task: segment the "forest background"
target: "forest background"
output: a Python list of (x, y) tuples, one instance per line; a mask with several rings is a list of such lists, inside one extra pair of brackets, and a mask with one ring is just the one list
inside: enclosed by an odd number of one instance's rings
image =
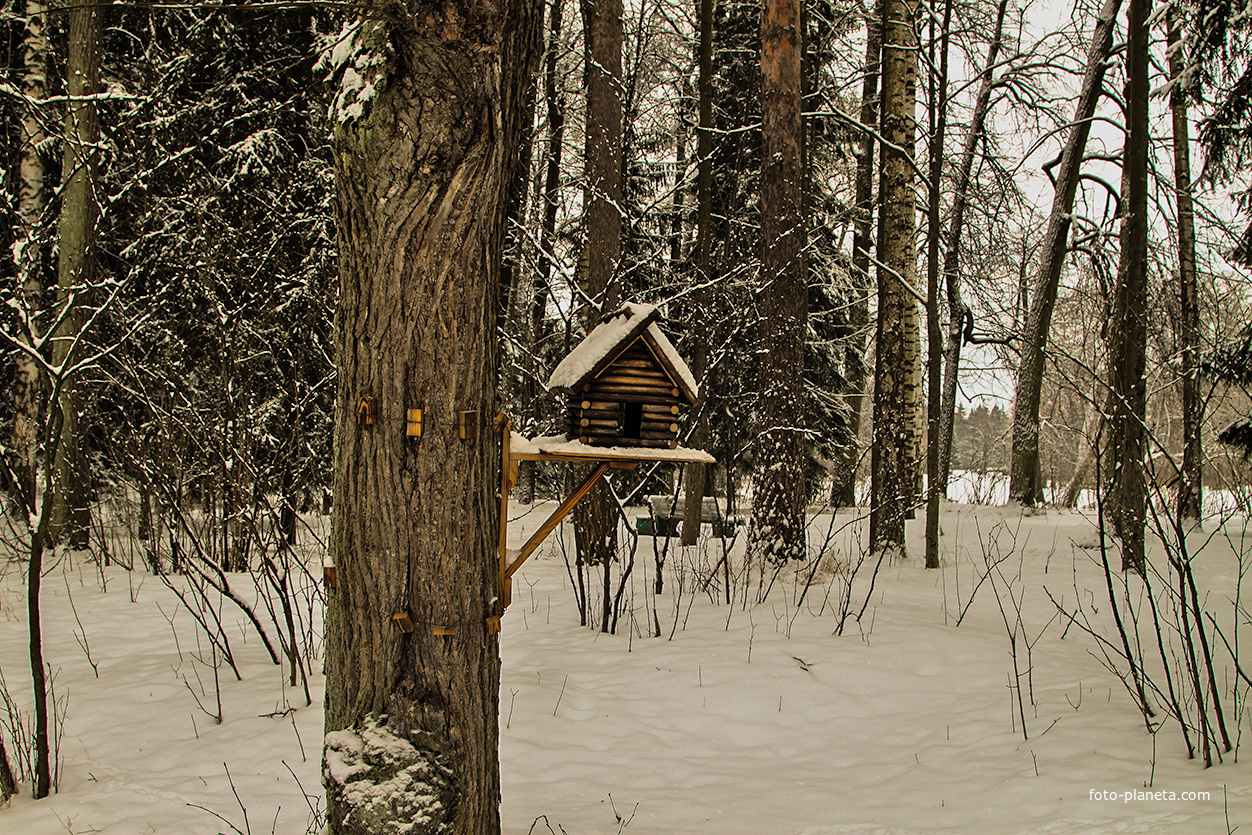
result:
[[(506, 247), (499, 280), (499, 405), (524, 435), (559, 434), (564, 415), (542, 385), (556, 362), (622, 299), (657, 303), (703, 386), (684, 441), (718, 458), (711, 481), (684, 484), (688, 496), (718, 495), (728, 515), (751, 509), (753, 536), (766, 560), (804, 556), (803, 527), (787, 519), (812, 504), (873, 507), (870, 547), (903, 549), (903, 521), (928, 498), (937, 506), (952, 469), (1004, 472), (1013, 500), (1073, 506), (1084, 488), (1101, 487), (1132, 567), (1141, 559), (1145, 506), (1154, 484), (1185, 519), (1202, 517), (1204, 486), (1247, 495), (1249, 332), (1247, 194), (1247, 7), (1223, 2), (1159, 6), (1077, 3), (1072, 9), (993, 3), (804, 4), (796, 94), (803, 117), (792, 176), (769, 177), (771, 100), (761, 96), (761, 7), (752, 3), (638, 3), (606, 12), (622, 26), (599, 43), (560, 1), (547, 6), (507, 210)], [(38, 578), (45, 548), (103, 546), (102, 519), (129, 519), (144, 567), (155, 573), (197, 571), (210, 586), (223, 572), (258, 571), (282, 594), (302, 512), (330, 509), (337, 360), (332, 347), (339, 270), (334, 217), (335, 131), (361, 115), (377, 92), (350, 45), (362, 23), (335, 3), (60, 5), (18, 0), (0, 15), (7, 64), (0, 92), (5, 154), (3, 376), (13, 397), (0, 399), (9, 507), (6, 540)], [(644, 468), (615, 482), (621, 502), (678, 489), (669, 469)], [(562, 495), (566, 474), (533, 466), (522, 472), (523, 501)], [(981, 385), (961, 355), (971, 349), (1015, 387)], [(776, 180), (797, 185), (781, 213), (764, 199)], [(768, 259), (785, 237), (790, 294)], [(294, 626), (282, 644), (296, 682), (301, 650)], [(579, 571), (615, 561), (585, 546)], [(1015, 401), (966, 407), (965, 390)], [(1207, 149), (1191, 183), (1192, 135)], [(595, 101), (597, 72), (611, 75), (609, 98)], [(801, 420), (772, 412), (778, 402), (797, 407)], [(778, 397), (765, 384), (778, 378), (791, 388)], [(802, 362), (777, 345), (801, 345)], [(618, 62), (589, 59), (601, 47)], [(613, 154), (595, 156), (605, 134)]]

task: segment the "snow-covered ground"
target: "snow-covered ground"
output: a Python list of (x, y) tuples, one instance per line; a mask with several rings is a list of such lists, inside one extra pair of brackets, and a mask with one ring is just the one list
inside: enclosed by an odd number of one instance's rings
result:
[[(910, 531), (914, 559), (899, 565), (863, 565), (848, 593), (846, 564), (859, 555), (866, 527), (849, 513), (815, 518), (811, 538), (831, 553), (811, 574), (779, 576), (764, 603), (757, 603), (758, 575), (735, 572), (734, 604), (725, 605), (720, 580), (702, 590), (723, 552), (717, 538), (684, 552), (671, 542), (663, 596), (651, 597), (656, 539), (641, 537), (616, 636), (581, 627), (556, 537), (518, 573), (502, 636), (501, 743), (504, 830), (508, 833), (808, 833), (1219, 833), (1252, 828), (1252, 772), (1241, 750), (1210, 770), (1189, 759), (1176, 721), (1151, 734), (1091, 635), (1059, 613), (1056, 603), (1115, 641), (1093, 523), (1081, 513), (1052, 512), (1023, 519), (1008, 509), (948, 505), (943, 520), (943, 569), (920, 568), (920, 519)], [(229, 629), (243, 681), (220, 669), (223, 722), (218, 726), (196, 702), (216, 713), (211, 656), (190, 614), (157, 578), (107, 569), (75, 561), (49, 570), (43, 595), (46, 651), (65, 710), (59, 793), (38, 803), (25, 795), (0, 812), (0, 833), (304, 833), (320, 801), (321, 681), (315, 676), (312, 707), (284, 681), (250, 628), (234, 622)], [(1191, 534), (1205, 606), (1230, 633), (1239, 562), (1252, 565), (1252, 539), (1241, 518)], [(10, 694), (24, 706), (29, 703), (24, 596), (19, 569), (10, 563), (0, 586), (0, 665)], [(1240, 684), (1219, 647), (1221, 690), (1242, 696), (1225, 706), (1236, 740), (1251, 723)], [(518, 546), (551, 509), (516, 507), (509, 542)], [(836, 636), (839, 613), (864, 609)], [(1017, 633), (1017, 674), (1009, 640)]]

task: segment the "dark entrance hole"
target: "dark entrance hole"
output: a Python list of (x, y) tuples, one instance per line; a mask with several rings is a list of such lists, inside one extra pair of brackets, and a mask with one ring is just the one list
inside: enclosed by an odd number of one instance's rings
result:
[(641, 434), (643, 409), (641, 403), (624, 403), (624, 415), (622, 433), (622, 437), (626, 438), (639, 439)]

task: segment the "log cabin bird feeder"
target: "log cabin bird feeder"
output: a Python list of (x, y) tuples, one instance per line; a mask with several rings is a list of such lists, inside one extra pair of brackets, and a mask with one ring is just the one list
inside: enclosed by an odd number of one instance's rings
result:
[(582, 443), (603, 446), (676, 449), (680, 412), (696, 403), (699, 387), (690, 371), (657, 324), (658, 310), (652, 305), (628, 304), (594, 329), (553, 371), (546, 388), (567, 394), (567, 436)]
[[(679, 446), (680, 416), (698, 399), (698, 384), (685, 362), (658, 326), (659, 310), (651, 305), (628, 303), (596, 327), (557, 367), (547, 383), (548, 390), (566, 395), (566, 435), (528, 439), (512, 432), (507, 417), (501, 413), (494, 423), (502, 435), (502, 473), (499, 544), (500, 566), (500, 615), (511, 600), (511, 577), (583, 497), (611, 469), (633, 469), (643, 462), (714, 463), (708, 453)], [(595, 465), (587, 476), (519, 550), (507, 549), (508, 494), (517, 481), (518, 462), (525, 460), (579, 462)]]

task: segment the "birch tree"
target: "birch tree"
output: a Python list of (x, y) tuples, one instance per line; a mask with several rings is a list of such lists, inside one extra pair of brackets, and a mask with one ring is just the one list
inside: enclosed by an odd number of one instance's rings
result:
[[(40, 111), (40, 104), (47, 96), (49, 45), (46, 23), (46, 8), (40, 0), (28, 0), (22, 43), (23, 70), (22, 79), (23, 107), (21, 121), (21, 145), (17, 207), (18, 221), (13, 249), (18, 291), (15, 298), (18, 314), (23, 324), (21, 337), (27, 347), (34, 345), (37, 317), (42, 308), (44, 250), (47, 236), (45, 217), (47, 198), (43, 157), (47, 135), (44, 127), (45, 113)], [(16, 513), (35, 503), (39, 369), (34, 358), (25, 353), (18, 353), (13, 388), (13, 423), (9, 467), (13, 477), (11, 509)]]
[(915, 166), (917, 46), (915, 22), (917, 7), (913, 0), (881, 0), (882, 38), (882, 86), (877, 290), (878, 294), (870, 530), (871, 549), (904, 555), (904, 521), (911, 512), (916, 485), (920, 438), (918, 429), (920, 341), (918, 302), (922, 297), (916, 286), (916, 219)]

